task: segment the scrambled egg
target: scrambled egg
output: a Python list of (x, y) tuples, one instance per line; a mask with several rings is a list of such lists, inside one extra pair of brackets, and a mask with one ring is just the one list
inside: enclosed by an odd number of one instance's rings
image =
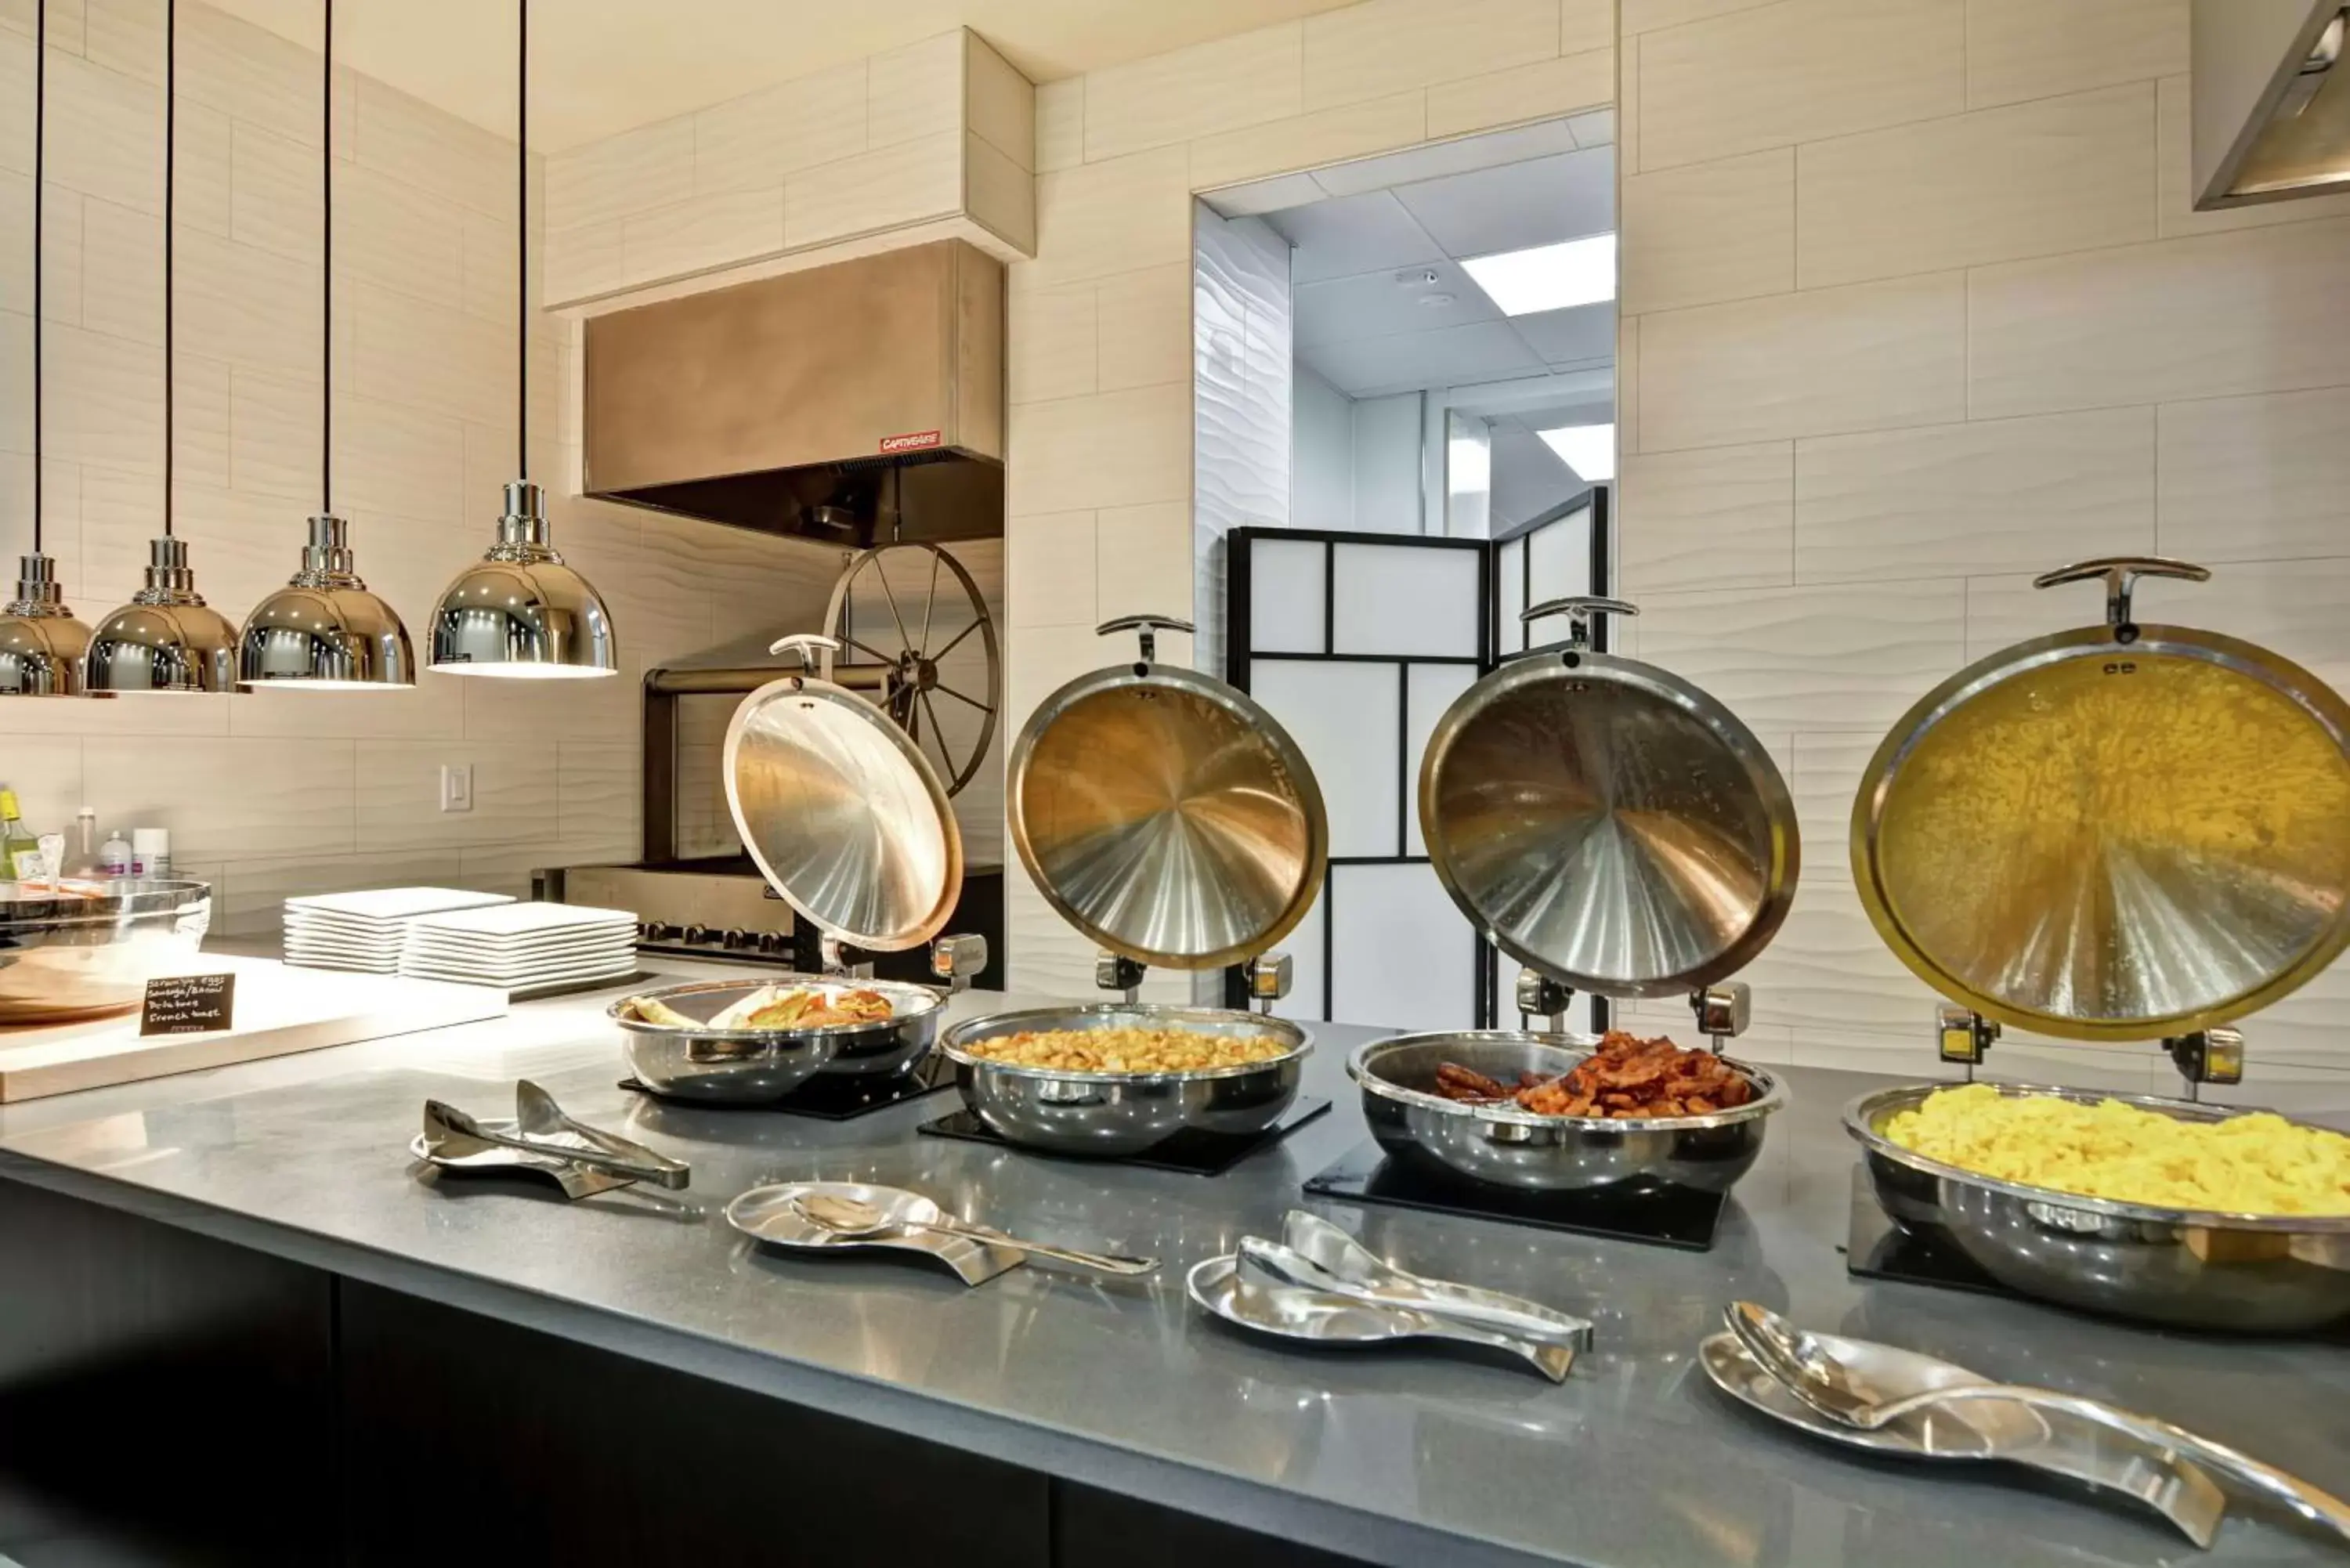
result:
[(2251, 1113), (2210, 1124), (2191, 1123), (2111, 1100), (2087, 1105), (2051, 1096), (2007, 1097), (1987, 1084), (1939, 1090), (1915, 1109), (1895, 1115), (1881, 1130), (1892, 1142), (1940, 1163), (2014, 1182), (2066, 1192), (2154, 1206), (2256, 1215), (2350, 1215), (2350, 1137), (2294, 1123), (2270, 1113)]

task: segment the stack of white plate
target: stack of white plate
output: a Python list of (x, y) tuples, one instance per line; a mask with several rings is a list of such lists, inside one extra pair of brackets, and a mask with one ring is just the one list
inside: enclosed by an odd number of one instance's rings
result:
[(509, 904), (510, 896), (438, 888), (420, 887), (300, 897), (285, 900), (283, 946), (286, 961), (300, 966), (348, 970), (389, 974), (398, 971), (410, 922), (420, 916)]
[(555, 985), (588, 985), (600, 980), (626, 978), (636, 971), (637, 920), (632, 912), (553, 903), (510, 903), (500, 906), (423, 916), (411, 923), (399, 972), (415, 978), (498, 987), (513, 992)]

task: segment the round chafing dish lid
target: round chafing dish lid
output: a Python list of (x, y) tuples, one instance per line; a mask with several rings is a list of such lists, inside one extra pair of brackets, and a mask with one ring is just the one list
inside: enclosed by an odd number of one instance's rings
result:
[[(826, 680), (789, 674), (753, 692), (738, 706), (726, 734), (723, 770), (729, 806), (742, 841), (771, 886), (790, 906), (829, 935), (870, 950), (896, 950), (918, 946), (941, 931), (951, 915), (962, 877), (960, 834), (945, 789), (910, 737), (871, 703)], [(775, 650), (807, 654), (833, 639), (801, 636), (782, 639)]]
[(1327, 824), (1322, 795), (1299, 747), (1277, 722), (1244, 693), (1207, 675), (1156, 661), (1155, 632), (1191, 629), (1186, 622), (1134, 616), (1104, 624), (1102, 634), (1140, 629), (1142, 659), (1081, 676), (1048, 696), (1019, 732), (1008, 766), (1009, 826), (1017, 854), (1050, 905), (1100, 948), (1151, 966), (1190, 971), (1220, 967), (1263, 953), (1297, 924), (1318, 894), (1327, 862)]
[(2036, 587), (2101, 577), (2108, 585), (2108, 622), (2023, 641), (1974, 663), (1929, 693), (1897, 723), (1870, 761), (1854, 805), (1850, 844), (1855, 877), (1872, 921), (1896, 955), (1941, 994), (2005, 1025), (2083, 1041), (2142, 1041), (2204, 1031), (2272, 1003), (2316, 975), (2350, 943), (2350, 705), (2313, 674), (2258, 646), (2202, 629), (2134, 623), (2129, 600), (2138, 576), (2208, 578), (2200, 566), (2135, 556), (2088, 562), (2042, 576)]
[(1579, 597), (1534, 606), (1524, 618), (1569, 617), (1567, 641), (1515, 656), (1466, 691), (1437, 722), (1422, 760), (1418, 800), (1424, 839), (1437, 876), (1461, 910), (1506, 954), (1577, 990), (1616, 996), (1662, 996), (1712, 982), (1741, 969), (1765, 946), (1786, 915), (1800, 870), (1800, 836), (1789, 789), (1763, 745), (1727, 708), (1700, 689), (1657, 667), (1592, 649), (1586, 628), (1595, 613), (1637, 614), (1623, 601)]

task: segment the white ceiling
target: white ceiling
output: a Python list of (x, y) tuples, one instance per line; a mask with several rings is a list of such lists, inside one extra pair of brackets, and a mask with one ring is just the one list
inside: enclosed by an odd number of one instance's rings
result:
[[(1348, 5), (1353, 0), (1185, 0), (1179, 5), (1127, 0), (564, 0), (532, 11), (532, 140), (542, 151), (556, 151), (967, 26), (986, 38), (1030, 79), (1049, 81)], [(511, 135), (515, 87), (515, 5), (481, 0), (343, 0), (337, 9), (338, 57), (353, 67), (500, 135)], [(311, 48), (321, 41), (321, 0), (213, 0), (226, 11)]]
[(1471, 384), (1612, 365), (1617, 328), (1614, 302), (1513, 317), (1505, 317), (1460, 267), (1462, 259), (1612, 231), (1615, 226), (1612, 117), (1604, 113), (1423, 149), (1274, 182), (1284, 190), (1222, 192), (1211, 204), (1243, 208), (1311, 185), (1319, 199), (1259, 211), (1292, 245), (1296, 358), (1350, 398)]

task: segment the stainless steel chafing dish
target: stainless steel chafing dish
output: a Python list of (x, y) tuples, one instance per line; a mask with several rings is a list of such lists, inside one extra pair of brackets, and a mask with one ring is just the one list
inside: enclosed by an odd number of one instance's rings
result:
[[(771, 651), (799, 657), (803, 672), (784, 675), (745, 698), (730, 724), (723, 757), (729, 805), (743, 843), (775, 893), (822, 931), (827, 974), (668, 987), (615, 1002), (608, 1013), (622, 1031), (630, 1070), (650, 1090), (681, 1098), (734, 1102), (775, 1099), (819, 1073), (896, 1074), (912, 1071), (936, 1038), (943, 1000), (927, 986), (876, 981), (858, 971), (858, 950), (892, 952), (932, 941), (951, 916), (962, 874), (962, 843), (946, 789), (917, 743), (880, 709), (824, 678), (838, 642), (806, 633), (779, 640)], [(778, 1029), (711, 1025), (726, 1008), (765, 985), (836, 995), (851, 988), (875, 992), (890, 1002), (890, 1017), (868, 1023)], [(983, 941), (963, 935), (933, 943), (932, 971), (957, 990), (986, 962)], [(643, 1015), (640, 1002), (657, 1002), (689, 1022), (657, 1022)]]
[[(1211, 676), (1157, 660), (1156, 633), (1192, 628), (1170, 618), (1138, 615), (1104, 623), (1100, 635), (1139, 632), (1139, 659), (1084, 675), (1048, 696), (1024, 727), (1007, 762), (1010, 834), (1021, 860), (1052, 908), (1100, 947), (1097, 982), (1123, 995), (1118, 1003), (1014, 1012), (971, 1020), (946, 1030), (941, 1049), (958, 1064), (960, 1090), (973, 1114), (1006, 1140), (1055, 1152), (1118, 1156), (1139, 1153), (1186, 1129), (1243, 1135), (1269, 1128), (1294, 1102), (1311, 1034), (1268, 1011), (1288, 987), (1288, 959), (1267, 950), (1300, 921), (1314, 900), (1327, 865), (1327, 824), (1321, 794), (1301, 752), (1283, 727), (1245, 694)], [(1184, 1030), (1272, 1043), (1278, 1054), (1236, 1066), (1173, 1073), (1076, 1073), (1000, 1062), (972, 1053), (975, 1044), (1027, 1031), (1130, 1027)], [(1243, 961), (1266, 1013), (1141, 1002), (1137, 995), (1148, 966), (1202, 971)]]
[(1574, 992), (1636, 998), (1684, 994), (1718, 1054), (1747, 1023), (1749, 994), (1730, 978), (1762, 949), (1786, 916), (1799, 873), (1800, 837), (1789, 790), (1761, 741), (1711, 695), (1662, 669), (1594, 649), (1588, 632), (1595, 615), (1638, 613), (1622, 600), (1581, 596), (1534, 606), (1523, 618), (1567, 618), (1567, 639), (1511, 657), (1460, 697), (1435, 725), (1421, 766), (1418, 809), (1437, 877), (1480, 932), (1525, 966), (1515, 987), (1520, 1012), (1549, 1019), (1549, 1033), (1475, 1031), (1406, 1035), (1361, 1047), (1347, 1064), (1376, 1137), (1390, 1157), (1447, 1176), (1524, 1191), (1724, 1191), (1754, 1163), (1767, 1117), (1785, 1102), (1785, 1090), (1768, 1072), (1731, 1060), (1754, 1093), (1742, 1106), (1700, 1116), (1625, 1119), (1538, 1116), (1512, 1106), (1457, 1102), (1434, 1092), (1438, 1066), (1451, 1061), (1509, 1085), (1527, 1071), (1552, 1077), (1574, 1068), (1597, 1043), (1564, 1033), (1564, 1014)]
[(203, 881), (163, 880), (43, 883), (0, 882), (0, 1027), (77, 1022), (127, 1011), (140, 1003), (147, 981), (194, 954), (209, 927), (212, 888)]
[[(2107, 590), (2105, 622), (2021, 642), (1970, 665), (1922, 698), (1890, 732), (1869, 763), (1852, 813), (1854, 877), (1876, 929), (1903, 962), (1948, 999), (1936, 1025), (1940, 1055), (1971, 1076), (2004, 1025), (2084, 1043), (2162, 1041), (2188, 1085), (2186, 1101), (2000, 1085), (2001, 1095), (2121, 1101), (2190, 1120), (2219, 1120), (2230, 1113), (2194, 1103), (2203, 1082), (2236, 1083), (2244, 1070), (2240, 1019), (2294, 992), (2350, 947), (2350, 704), (2310, 672), (2258, 646), (2207, 630), (2137, 621), (2132, 594), (2143, 576), (2206, 581), (2205, 568), (2163, 558), (2116, 556), (2046, 573), (2035, 587), (2099, 580)], [(1887, 1119), (1934, 1092), (1930, 1084), (1864, 1096), (1846, 1115), (1882, 1205), (1905, 1228), (1940, 1235), (2011, 1287), (2074, 1305), (2175, 1324), (2246, 1330), (2296, 1330), (2350, 1313), (2350, 1220), (2202, 1214), (2021, 1187), (1921, 1158), (1882, 1136)]]

